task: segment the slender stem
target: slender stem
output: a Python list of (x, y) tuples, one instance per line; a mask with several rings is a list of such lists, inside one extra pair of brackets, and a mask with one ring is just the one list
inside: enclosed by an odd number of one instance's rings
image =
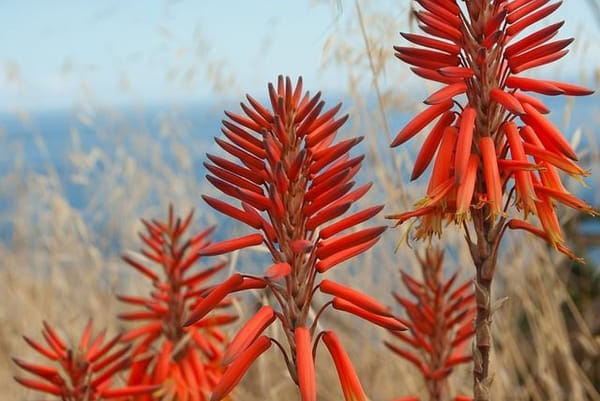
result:
[(316, 329), (318, 324), (318, 320), (328, 307), (333, 304), (333, 301), (329, 301), (323, 305), (318, 311), (315, 316), (312, 324), (310, 328), (310, 330), (311, 334), (315, 332)]
[(487, 218), (490, 208), (486, 206), (478, 210), (472, 210), (473, 222), (476, 234), (476, 243), (470, 243), (471, 254), (476, 270), (475, 291), (477, 312), (475, 323), (475, 345), (473, 350), (474, 372), (474, 401), (488, 401), (490, 397), (490, 389), (493, 377), (490, 373), (490, 355), (492, 344), (491, 326), (492, 322), (492, 287), (493, 277), (497, 260), (497, 248), (504, 231), (498, 224), (504, 225), (503, 219), (496, 223)]
[(275, 339), (270, 337), (271, 342), (275, 344), (278, 347), (282, 354), (287, 367), (291, 377), (293, 381), (297, 384), (298, 384), (297, 372), (296, 373), (295, 365), (291, 360), (282, 344), (278, 341)]

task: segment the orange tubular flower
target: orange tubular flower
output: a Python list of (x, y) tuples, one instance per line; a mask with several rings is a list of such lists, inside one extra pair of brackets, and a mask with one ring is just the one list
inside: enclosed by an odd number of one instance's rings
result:
[(473, 321), (475, 314), (475, 300), (471, 280), (456, 286), (456, 273), (445, 279), (443, 264), (443, 251), (429, 247), (423, 258), (419, 257), (419, 263), (424, 282), (417, 280), (402, 271), (402, 281), (414, 300), (394, 294), (394, 296), (406, 312), (407, 318), (406, 324), (409, 328), (409, 333), (391, 331), (394, 336), (414, 350), (413, 351), (386, 341), (385, 345), (394, 352), (415, 365), (421, 373), (425, 381), (430, 401), (436, 401), (449, 399), (447, 384), (447, 379), (456, 365), (468, 362), (472, 359), (470, 354), (466, 352), (468, 342), (475, 332)]
[(159, 386), (149, 385), (130, 385), (119, 388), (110, 388), (112, 379), (119, 373), (128, 368), (131, 362), (129, 351), (130, 346), (119, 346), (120, 335), (105, 342), (105, 331), (100, 332), (96, 337), (92, 338), (92, 323), (90, 319), (76, 347), (69, 346), (50, 325), (44, 322), (43, 336), (46, 342), (47, 347), (24, 336), (25, 341), (33, 348), (45, 357), (53, 361), (53, 366), (40, 365), (31, 363), (18, 359), (13, 359), (16, 364), (25, 371), (37, 378), (14, 377), (16, 381), (28, 388), (56, 396), (57, 399), (73, 401), (95, 401), (117, 399), (148, 394), (156, 390)]
[[(247, 95), (248, 104), (241, 103), (244, 116), (228, 112), (222, 128), (225, 139), (216, 139), (217, 143), (231, 159), (208, 154), (210, 162), (205, 164), (209, 172), (208, 179), (216, 188), (237, 202), (231, 204), (208, 196), (203, 197), (216, 210), (259, 231), (233, 240), (227, 240), (199, 250), (200, 255), (224, 253), (263, 243), (271, 253), (272, 261), (261, 277), (238, 273), (215, 288), (193, 310), (186, 324), (193, 324), (215, 307), (215, 302), (232, 292), (251, 287), (268, 287), (279, 305), (264, 306), (241, 329), (225, 352), (225, 359), (230, 371), (276, 319), (282, 324), (289, 347), (276, 343), (284, 356), (290, 375), (298, 385), (302, 401), (313, 400), (317, 398), (313, 353), (321, 334), (316, 332), (318, 318), (330, 304), (374, 323), (400, 330), (405, 327), (389, 313), (389, 309), (364, 294), (328, 280), (320, 281), (320, 274), (369, 249), (377, 242), (385, 227), (371, 227), (350, 230), (374, 217), (383, 207), (375, 206), (344, 216), (370, 188), (370, 183), (356, 188), (354, 179), (360, 168), (364, 156), (350, 157), (349, 153), (363, 138), (353, 138), (335, 142), (336, 135), (349, 116), (337, 117), (341, 103), (326, 111), (320, 92), (313, 96), (303, 91), (301, 78), (295, 86), (290, 79), (280, 76), (276, 84), (268, 85), (269, 107), (264, 106), (252, 97)], [(316, 290), (333, 297), (312, 318), (310, 312)], [(222, 384), (212, 400), (219, 400), (234, 387)], [(349, 371), (348, 361), (335, 361), (347, 367), (338, 371), (342, 382), (356, 378), (343, 376)], [(226, 373), (228, 384), (242, 379)], [(247, 369), (236, 369), (237, 374), (242, 375)], [(334, 359), (342, 354), (334, 352)]]
[[(594, 214), (592, 208), (579, 200), (573, 202), (573, 196), (567, 192), (556, 172), (557, 167), (578, 179), (589, 174), (576, 164), (577, 155), (560, 131), (543, 115), (550, 110), (539, 100), (529, 94), (582, 96), (592, 94), (591, 90), (572, 84), (524, 77), (516, 75), (532, 68), (550, 63), (563, 57), (573, 39), (551, 41), (564, 22), (546, 26), (526, 36), (520, 34), (525, 28), (538, 22), (560, 7), (561, 1), (550, 4), (526, 0), (481, 0), (462, 2), (455, 0), (432, 1), (415, 0), (423, 8), (416, 13), (421, 29), (429, 35), (401, 34), (406, 39), (419, 47), (395, 47), (397, 57), (412, 66), (412, 70), (418, 75), (445, 85), (426, 99), (427, 108), (421, 112), (398, 133), (391, 146), (395, 147), (407, 141), (437, 119), (416, 160), (411, 179), (415, 179), (423, 173), (437, 151), (429, 189), (418, 213), (410, 212), (389, 216), (400, 223), (414, 217), (421, 220), (416, 232), (417, 239), (440, 233), (439, 222), (446, 220), (461, 223), (473, 210), (483, 207), (486, 217), (490, 222), (504, 224), (506, 216), (503, 208), (513, 194), (516, 207), (526, 220), (530, 214), (538, 216), (544, 233), (541, 237), (558, 249), (565, 249), (562, 234), (557, 224), (550, 223), (556, 202)], [(468, 168), (472, 155), (479, 156), (474, 192), (461, 190), (463, 180), (472, 172)], [(430, 192), (440, 183), (440, 173), (454, 178), (454, 185), (432, 201)], [(444, 129), (454, 127), (458, 133), (455, 141), (444, 143)], [(541, 202), (538, 194), (545, 191), (554, 191), (547, 201)], [(541, 188), (534, 190), (533, 182), (538, 182)]]
[[(223, 312), (208, 315), (204, 313), (192, 326), (184, 328), (182, 324), (190, 318), (190, 311), (204, 300), (208, 300), (214, 308), (222, 309), (230, 304), (226, 297), (230, 289), (213, 291), (210, 296), (203, 297), (211, 288), (202, 285), (225, 267), (227, 263), (221, 263), (197, 272), (193, 266), (200, 258), (199, 252), (212, 248), (208, 239), (213, 227), (191, 237), (186, 236), (194, 213), (190, 213), (183, 219), (177, 218), (170, 206), (167, 221), (143, 221), (147, 233), (139, 234), (146, 247), (140, 252), (150, 261), (159, 267), (157, 271), (129, 256), (122, 257), (126, 263), (152, 280), (154, 290), (149, 297), (137, 297), (121, 295), (118, 299), (138, 309), (118, 316), (124, 320), (139, 322), (138, 326), (125, 333), (122, 340), (135, 343), (134, 358), (128, 380), (129, 385), (156, 385), (160, 388), (151, 395), (145, 394), (130, 398), (135, 401), (159, 400), (163, 401), (188, 399), (194, 401), (206, 401), (225, 371), (222, 365), (223, 349), (226, 344), (225, 337), (218, 327), (236, 319), (235, 315)], [(226, 284), (237, 287), (243, 284), (243, 278), (237, 275)]]

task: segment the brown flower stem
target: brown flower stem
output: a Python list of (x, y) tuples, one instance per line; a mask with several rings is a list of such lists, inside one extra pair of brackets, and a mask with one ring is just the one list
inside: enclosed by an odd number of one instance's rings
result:
[(473, 351), (474, 371), (474, 401), (488, 401), (490, 397), (490, 389), (493, 379), (489, 369), (490, 361), (490, 353), (492, 345), (491, 325), (492, 321), (492, 294), (491, 290), (494, 272), (497, 261), (497, 249), (503, 233), (504, 219), (495, 222), (485, 216), (490, 212), (488, 206), (472, 211), (473, 223), (476, 235), (476, 243), (467, 237), (472, 258), (476, 269), (475, 292), (477, 311), (475, 323), (475, 343)]
[(491, 344), (491, 309), (490, 304), (492, 280), (484, 279), (481, 274), (482, 270), (482, 264), (476, 266), (477, 271), (476, 288), (477, 311), (476, 320), (476, 341), (473, 358), (474, 358), (474, 401), (485, 401), (489, 400), (490, 387), (492, 379), (489, 373), (489, 364)]
[(435, 380), (433, 379), (427, 380), (427, 388), (429, 395), (429, 401), (440, 401), (448, 399), (447, 394), (447, 379), (445, 378), (441, 380)]

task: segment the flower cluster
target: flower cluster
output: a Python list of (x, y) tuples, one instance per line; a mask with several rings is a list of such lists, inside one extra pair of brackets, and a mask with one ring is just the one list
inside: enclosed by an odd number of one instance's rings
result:
[[(199, 251), (203, 255), (216, 255), (264, 243), (272, 258), (272, 263), (260, 277), (237, 273), (218, 286), (192, 311), (188, 324), (194, 324), (211, 310), (230, 292), (246, 288), (269, 288), (278, 305), (266, 305), (242, 327), (225, 352), (224, 362), (228, 367), (211, 400), (217, 401), (229, 393), (255, 359), (275, 343), (283, 353), (290, 375), (299, 387), (303, 401), (316, 400), (314, 353), (321, 338), (333, 358), (346, 400), (365, 400), (365, 395), (348, 357), (334, 332), (317, 330), (317, 321), (328, 306), (345, 311), (392, 330), (401, 330), (405, 327), (394, 317), (386, 306), (355, 290), (330, 280), (321, 280), (321, 274), (372, 247), (386, 228), (382, 226), (348, 231), (376, 215), (383, 207), (376, 206), (342, 217), (370, 189), (370, 183), (355, 188), (354, 178), (359, 171), (364, 156), (350, 157), (349, 153), (363, 138), (335, 141), (336, 133), (348, 117), (336, 118), (341, 103), (324, 112), (325, 102), (320, 99), (320, 92), (313, 96), (303, 91), (301, 78), (295, 86), (290, 79), (280, 76), (276, 84), (268, 86), (270, 110), (248, 95), (248, 104), (240, 104), (245, 116), (227, 112), (222, 129), (225, 139), (216, 139), (217, 144), (235, 160), (208, 154), (208, 180), (223, 193), (239, 201), (240, 207), (209, 196), (203, 196), (207, 203), (219, 211), (250, 226), (259, 232), (211, 245)], [(263, 333), (277, 319), (283, 327), (288, 348)], [(311, 316), (313, 298), (317, 291), (333, 297)]]
[[(415, 74), (445, 85), (423, 101), (428, 106), (398, 133), (391, 146), (397, 146), (409, 140), (437, 118), (416, 159), (411, 179), (417, 179), (433, 160), (433, 166), (426, 195), (415, 210), (391, 216), (400, 223), (417, 216), (420, 222), (416, 232), (416, 237), (429, 237), (440, 233), (443, 220), (461, 223), (476, 210), (484, 210), (487, 219), (505, 219), (506, 204), (513, 200), (523, 218), (509, 221), (508, 227), (530, 231), (570, 257), (575, 256), (563, 245), (564, 239), (555, 210), (556, 203), (594, 214), (594, 210), (567, 190), (561, 181), (560, 170), (578, 179), (589, 174), (577, 164), (577, 156), (571, 145), (545, 115), (550, 111), (541, 100), (530, 94), (579, 96), (592, 94), (591, 90), (572, 84), (520, 76), (522, 72), (558, 60), (569, 51), (565, 49), (574, 39), (552, 40), (564, 22), (547, 25), (525, 36), (520, 35), (524, 30), (554, 12), (561, 5), (560, 1), (547, 5), (547, 1), (505, 0), (466, 1), (461, 7), (456, 0), (416, 0), (422, 8), (415, 13), (420, 27), (427, 35), (404, 33), (402, 37), (420, 47), (395, 46), (397, 57), (410, 65)], [(541, 228), (528, 221), (530, 215), (537, 215)]]
[[(456, 286), (457, 272), (444, 279), (443, 251), (433, 248), (428, 248), (424, 256), (418, 258), (420, 269), (423, 279), (419, 281), (402, 271), (402, 281), (414, 300), (399, 295), (395, 293), (393, 295), (405, 311), (408, 319), (402, 322), (409, 328), (409, 332), (391, 332), (395, 337), (405, 344), (416, 350), (417, 354), (386, 340), (385, 345), (391, 350), (416, 366), (424, 378), (430, 401), (448, 400), (447, 378), (455, 366), (471, 361), (471, 356), (465, 350), (467, 343), (472, 337), (475, 331), (473, 322), (476, 310), (472, 282), (468, 281)], [(409, 397), (397, 400), (407, 401), (413, 399)], [(466, 399), (459, 396), (456, 401)]]
[[(143, 264), (131, 256), (123, 256), (124, 261), (151, 281), (154, 288), (148, 297), (139, 297), (122, 295), (117, 298), (132, 306), (135, 310), (118, 315), (122, 320), (139, 322), (138, 327), (132, 329), (123, 335), (122, 341), (135, 344), (132, 353), (134, 358), (128, 380), (129, 385), (155, 385), (160, 388), (151, 395), (143, 394), (135, 398), (136, 401), (160, 400), (165, 401), (187, 399), (197, 401), (208, 400), (213, 389), (223, 374), (222, 360), (226, 337), (217, 327), (234, 321), (238, 316), (225, 312), (212, 314), (184, 329), (183, 324), (188, 318), (190, 310), (196, 307), (211, 288), (205, 282), (225, 267), (225, 262), (200, 270), (192, 268), (200, 258), (200, 251), (210, 245), (209, 236), (214, 228), (207, 229), (194, 236), (185, 235), (194, 216), (192, 211), (183, 219), (175, 217), (174, 209), (170, 207), (167, 221), (142, 221), (147, 232), (138, 234), (146, 246), (140, 251), (147, 261)], [(231, 303), (224, 299), (218, 306), (221, 310)], [(158, 267), (152, 270), (151, 265)]]
[(122, 398), (148, 394), (157, 389), (155, 385), (128, 385), (124, 387), (112, 388), (113, 377), (128, 368), (131, 362), (129, 351), (130, 346), (121, 345), (119, 341), (122, 337), (118, 335), (106, 341), (106, 332), (102, 331), (93, 338), (93, 326), (90, 320), (83, 332), (79, 341), (76, 346), (72, 346), (59, 336), (55, 329), (45, 322), (42, 334), (47, 346), (24, 336), (25, 341), (34, 349), (46, 358), (53, 362), (50, 366), (31, 363), (15, 358), (14, 362), (25, 371), (35, 376), (35, 379), (24, 377), (15, 377), (16, 381), (26, 387), (58, 397), (64, 401), (85, 401), (118, 400)]

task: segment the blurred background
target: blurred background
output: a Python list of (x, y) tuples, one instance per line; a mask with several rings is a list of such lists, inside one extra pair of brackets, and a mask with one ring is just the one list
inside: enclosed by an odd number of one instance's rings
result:
[[(89, 317), (117, 332), (122, 326), (114, 318), (120, 307), (113, 297), (118, 292), (148, 291), (133, 278), (118, 257), (126, 250), (138, 248), (139, 218), (162, 218), (171, 202), (181, 214), (196, 208), (196, 230), (217, 223), (216, 238), (224, 238), (246, 229), (212, 212), (199, 196), (218, 193), (207, 184), (202, 163), (207, 152), (219, 152), (212, 138), (219, 135), (223, 110), (238, 112), (245, 93), (264, 101), (267, 84), (282, 74), (303, 77), (306, 90), (321, 91), (330, 106), (342, 101), (350, 118), (339, 137), (366, 135), (362, 151), (368, 155), (363, 180), (374, 180), (374, 186), (363, 206), (385, 201), (384, 215), (408, 208), (423, 195), (424, 180), (409, 184), (411, 163), (423, 137), (391, 152), (387, 144), (436, 86), (413, 76), (407, 66), (393, 56), (392, 45), (403, 44), (399, 31), (417, 31), (409, 0), (342, 0), (225, 2), (172, 0), (79, 2), (69, 0), (39, 1), (4, 0), (0, 2), (0, 282), (0, 388), (9, 400), (38, 400), (11, 380), (17, 369), (9, 357), (32, 358), (20, 335), (37, 338), (44, 319), (62, 328), (66, 337), (77, 335)], [(600, 225), (572, 211), (559, 210), (571, 247), (588, 260), (585, 266), (571, 263), (532, 237), (511, 232), (501, 258), (496, 293), (510, 299), (496, 316), (495, 390), (498, 400), (600, 400), (600, 247)], [(372, 401), (422, 393), (422, 384), (412, 366), (386, 351), (382, 341), (388, 334), (342, 318), (329, 324), (347, 329), (345, 341)], [(567, 0), (548, 22), (567, 21), (558, 36), (577, 38), (566, 58), (526, 75), (566, 81), (598, 89), (600, 78), (600, 8), (596, 0)], [(583, 98), (548, 98), (552, 119), (575, 145), (585, 167), (593, 170), (585, 186), (569, 181), (570, 188), (598, 207), (598, 141), (600, 133), (600, 100), (596, 94)], [(400, 229), (387, 231), (384, 239), (367, 256), (338, 268), (336, 274), (392, 305), (391, 289), (402, 293), (398, 269), (417, 270), (413, 250), (422, 250), (427, 244), (416, 243), (393, 252), (404, 232)], [(282, 373), (271, 373), (280, 358), (265, 355), (241, 385), (236, 400), (274, 399), (294, 393)], [(446, 230), (448, 269), (470, 278), (470, 262), (458, 230)], [(339, 391), (331, 366), (323, 363), (319, 400), (339, 399)], [(452, 379), (455, 391), (470, 393), (469, 367), (463, 367)], [(246, 250), (235, 256), (232, 267), (260, 263), (262, 255)]]

